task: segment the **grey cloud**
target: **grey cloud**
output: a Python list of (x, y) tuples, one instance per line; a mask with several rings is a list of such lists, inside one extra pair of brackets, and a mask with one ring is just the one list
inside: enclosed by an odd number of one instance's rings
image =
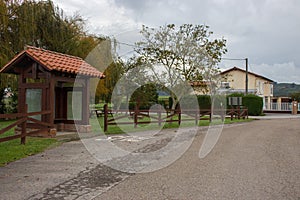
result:
[[(202, 24), (209, 25), (214, 33), (214, 36), (219, 38), (223, 36), (227, 39), (228, 53), (225, 57), (243, 58), (248, 57), (252, 64), (262, 67), (268, 68), (267, 73), (273, 67), (279, 69), (286, 63), (286, 67), (291, 67), (288, 63), (294, 63), (294, 68), (300, 68), (300, 52), (299, 48), (300, 44), (300, 1), (296, 0), (290, 0), (286, 1), (280, 0), (204, 0), (199, 1), (191, 0), (113, 0), (99, 0), (100, 3), (96, 4), (92, 7), (83, 7), (81, 12), (90, 14), (88, 19), (96, 28), (93, 30), (117, 33), (127, 31), (127, 27), (137, 27), (143, 24), (154, 27), (170, 23), (174, 23), (178, 25), (185, 23)], [(112, 7), (104, 9), (113, 10), (112, 14), (117, 15), (121, 12), (117, 22), (111, 19), (111, 23), (104, 26), (101, 21), (104, 16), (96, 12), (98, 7), (104, 6), (105, 2)], [(80, 0), (65, 0), (63, 5), (75, 5)], [(131, 41), (125, 41), (126, 37), (120, 36), (124, 42), (134, 43), (133, 35), (126, 33)], [(293, 70), (300, 78), (299, 70)], [(278, 73), (278, 69), (273, 71)]]

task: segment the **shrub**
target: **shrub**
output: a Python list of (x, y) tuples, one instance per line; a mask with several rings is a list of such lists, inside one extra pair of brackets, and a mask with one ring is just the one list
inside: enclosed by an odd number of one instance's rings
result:
[(247, 107), (248, 109), (248, 114), (250, 115), (257, 116), (262, 114), (263, 110), (263, 98), (252, 94), (250, 94), (243, 97), (243, 105)]
[(211, 99), (209, 95), (198, 95), (197, 97), (199, 105), (199, 108), (202, 109), (210, 109), (211, 107)]
[(253, 116), (257, 116), (262, 114), (263, 108), (263, 98), (256, 95), (252, 94), (245, 95), (241, 93), (235, 93), (227, 96), (230, 97), (242, 97), (242, 105), (248, 108), (248, 114)]

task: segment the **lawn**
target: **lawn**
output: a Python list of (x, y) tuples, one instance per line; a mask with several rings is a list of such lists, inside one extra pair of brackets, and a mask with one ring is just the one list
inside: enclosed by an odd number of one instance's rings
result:
[[(20, 139), (17, 139), (6, 142), (0, 143), (0, 167), (19, 159), (42, 152), (46, 149), (51, 148), (57, 146), (62, 143), (53, 138), (49, 138), (26, 137), (26, 145), (20, 145)], [(118, 125), (110, 125), (107, 132), (104, 134), (119, 134), (129, 132), (134, 132), (152, 130), (156, 130), (170, 128), (177, 128), (179, 127), (178, 123), (175, 122), (171, 123), (163, 123), (160, 128), (157, 123), (143, 124), (139, 124), (137, 128), (134, 128), (133, 124), (117, 126)], [(90, 121), (94, 132), (103, 132), (103, 117), (98, 118), (94, 117)], [(240, 122), (247, 122), (253, 119), (239, 119), (241, 120), (234, 119), (232, 122), (230, 119), (226, 119), (224, 123), (225, 124), (235, 123)], [(195, 121), (184, 121), (181, 123), (181, 127), (188, 127), (195, 126)], [(14, 122), (15, 121), (0, 121), (0, 129)], [(200, 120), (198, 126), (209, 126), (211, 123), (207, 120)], [(9, 136), (14, 134), (14, 130), (13, 129), (0, 136), (1, 137)], [(214, 120), (212, 124), (222, 124), (222, 120)], [(149, 121), (149, 118), (145, 117), (139, 120)], [(132, 120), (133, 119), (125, 118), (124, 117), (123, 122)], [(99, 129), (101, 126), (101, 130)]]
[[(20, 144), (20, 139), (17, 139), (1, 143), (0, 144), (0, 166), (3, 166), (9, 163), (22, 158), (42, 152), (46, 149), (56, 146), (60, 144), (61, 143), (56, 140), (57, 139), (49, 138), (48, 138), (26, 137), (26, 142), (25, 146)], [(14, 122), (12, 121), (0, 121), (0, 129)], [(0, 136), (3, 137), (13, 135), (14, 135), (14, 131), (12, 128), (11, 130)]]

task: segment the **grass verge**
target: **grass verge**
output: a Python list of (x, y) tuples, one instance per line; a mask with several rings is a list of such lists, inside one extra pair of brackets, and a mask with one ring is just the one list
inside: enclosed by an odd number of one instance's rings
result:
[[(17, 139), (1, 143), (0, 144), (0, 167), (5, 165), (11, 162), (42, 152), (47, 149), (58, 146), (61, 142), (56, 139), (52, 138), (47, 138), (27, 137), (25, 146), (20, 144), (20, 139)], [(134, 128), (133, 124), (127, 125), (123, 125), (120, 127), (116, 125), (109, 126), (108, 131), (104, 134), (119, 134), (127, 132), (134, 132), (152, 130), (157, 130), (161, 129), (157, 123), (152, 123), (148, 124), (144, 124), (140, 125), (136, 128)], [(103, 127), (103, 117), (98, 118), (92, 118), (90, 121), (94, 132), (104, 131), (99, 130), (99, 123), (102, 129)], [(241, 120), (234, 119), (232, 122), (230, 119), (226, 119), (224, 124), (228, 124), (240, 122), (248, 122), (254, 119), (239, 119)], [(174, 123), (165, 123), (161, 125), (163, 129), (170, 128), (177, 128), (179, 127), (178, 123), (172, 122)], [(5, 127), (14, 122), (15, 121), (0, 121), (0, 129)], [(182, 122), (181, 127), (188, 127), (195, 126), (193, 121)], [(200, 120), (198, 126), (209, 126), (211, 123), (207, 120)], [(14, 134), (14, 130), (13, 129), (0, 136), (5, 137)], [(214, 120), (212, 124), (216, 125), (218, 124), (222, 124), (222, 120)], [(150, 120), (146, 118), (142, 120)]]
[[(42, 152), (46, 149), (54, 147), (59, 145), (62, 142), (58, 142), (57, 139), (51, 138), (26, 137), (26, 142), (25, 146), (20, 144), (20, 139), (16, 139), (9, 141), (0, 143), (0, 167), (17, 160), (32, 155)], [(14, 121), (0, 121), (0, 129), (12, 123)], [(14, 135), (14, 131), (12, 128), (11, 130), (0, 136), (2, 137), (11, 136), (9, 135)]]
[[(108, 127), (108, 131), (104, 133), (108, 135), (113, 134), (120, 134), (128, 132), (135, 132), (153, 130), (157, 130), (161, 129), (161, 127), (159, 127), (157, 123), (149, 123), (147, 124), (139, 124), (135, 129), (133, 124), (125, 125), (109, 125)], [(91, 124), (93, 129), (93, 132), (103, 132), (104, 122), (103, 117), (98, 117), (100, 118), (92, 118), (90, 121)], [(222, 120), (213, 120), (213, 123), (208, 120), (200, 120), (198, 124), (198, 126), (205, 126), (222, 124)], [(249, 122), (253, 120), (254, 119), (235, 119), (231, 120), (230, 118), (226, 118), (224, 124), (228, 124), (245, 122)], [(162, 129), (173, 128), (177, 128), (179, 127), (178, 123), (174, 122), (172, 123), (162, 123), (162, 128)], [(180, 126), (181, 127), (190, 127), (195, 126), (195, 122), (193, 121), (183, 121)], [(149, 121), (149, 118), (144, 117), (141, 121), (143, 120), (145, 121)], [(133, 120), (126, 119), (121, 122), (128, 122)]]

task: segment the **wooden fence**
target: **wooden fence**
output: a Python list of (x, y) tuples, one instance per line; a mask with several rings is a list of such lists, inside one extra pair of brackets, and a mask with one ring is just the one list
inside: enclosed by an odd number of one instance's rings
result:
[[(196, 126), (200, 120), (208, 120), (212, 121), (212, 114), (211, 109), (202, 109), (198, 110), (192, 109), (188, 110), (188, 109), (182, 110), (184, 109), (174, 109), (176, 110), (169, 109), (165, 110), (160, 108), (156, 110), (150, 109), (152, 110), (140, 110), (137, 106), (132, 110), (127, 110), (123, 109), (117, 110), (109, 109), (107, 103), (100, 112), (104, 117), (104, 131), (107, 131), (109, 125), (133, 124), (135, 128), (140, 124), (157, 123), (159, 127), (164, 122), (168, 122), (170, 123), (175, 122), (180, 125), (182, 121), (195, 121)], [(214, 110), (214, 113), (219, 113), (223, 122), (226, 116), (230, 116), (231, 120), (235, 118), (239, 119), (244, 118), (242, 119), (248, 118), (248, 108), (231, 108), (224, 110)], [(116, 122), (116, 121), (124, 118), (130, 118), (134, 119), (130, 121), (127, 120), (123, 122)], [(113, 116), (114, 112), (119, 114), (109, 119), (109, 115)], [(147, 117), (150, 119), (146, 121), (142, 117)]]
[[(50, 110), (48, 111), (34, 112), (28, 113), (24, 113), (4, 114), (0, 114), (0, 121), (1, 119), (8, 120), (16, 120), (16, 121), (9, 125), (1, 129), (0, 130), (0, 135), (1, 135), (12, 129), (17, 127), (21, 129), (20, 130), (19, 133), (15, 131), (15, 135), (8, 136), (0, 138), (0, 143), (3, 142), (9, 141), (15, 139), (21, 138), (21, 144), (25, 144), (26, 140), (26, 136), (35, 135), (41, 132), (45, 131), (49, 131), (53, 126), (52, 124), (35, 119), (33, 116), (41, 115), (41, 119), (43, 115), (48, 115), (52, 112)], [(28, 132), (28, 128), (32, 128), (32, 131)]]

